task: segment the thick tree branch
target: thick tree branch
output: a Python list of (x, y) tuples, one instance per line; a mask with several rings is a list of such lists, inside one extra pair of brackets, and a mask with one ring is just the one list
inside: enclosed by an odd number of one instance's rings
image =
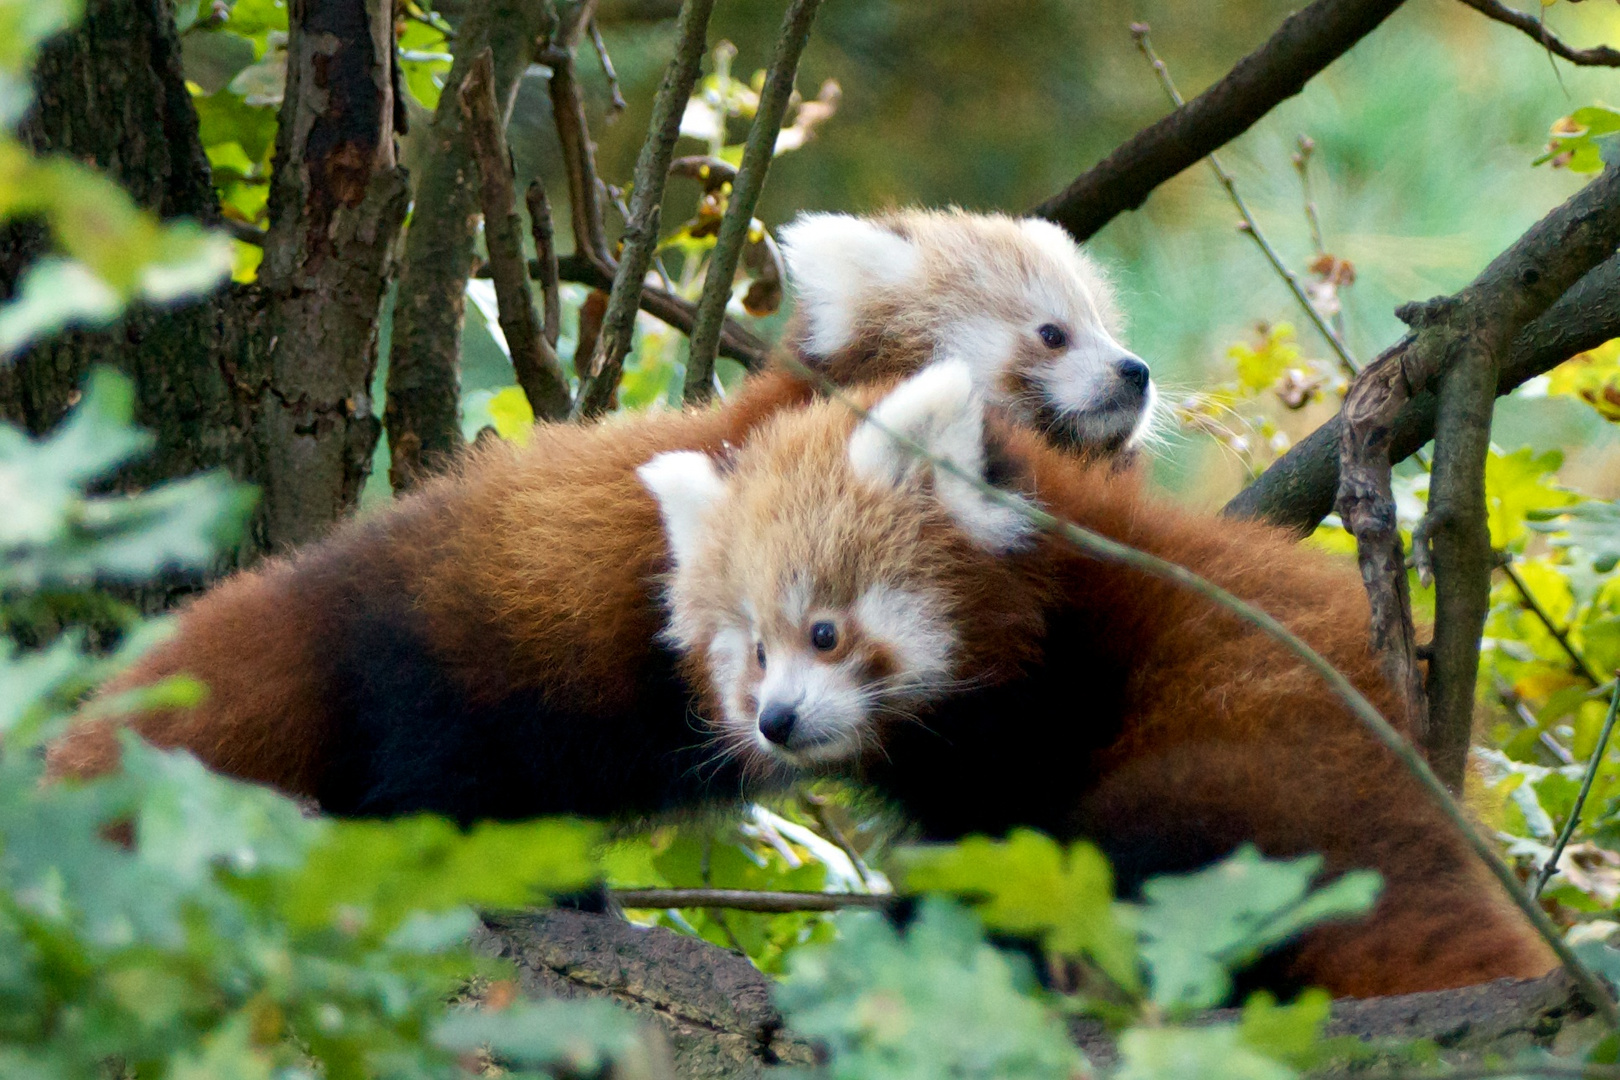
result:
[(580, 382), (574, 413), (586, 417), (598, 416), (609, 408), (618, 385), (624, 359), (632, 346), (635, 317), (658, 240), (662, 196), (682, 115), (696, 82), (707, 39), (707, 27), (714, 0), (684, 0), (678, 22), (675, 51), (656, 96), (647, 135), (635, 166), (630, 214), (601, 335), (595, 350), (583, 367), (575, 360)]
[(1373, 640), (1396, 687), (1410, 690), (1417, 669), (1390, 483), (1393, 421), (1415, 392), (1437, 384), (1436, 457), (1428, 512), (1414, 539), (1420, 570), (1426, 563), (1423, 545), (1432, 539), (1438, 576), (1436, 638), (1427, 697), (1432, 717), (1425, 741), (1437, 771), (1452, 785), (1460, 784), (1470, 732), (1479, 638), (1487, 603), (1492, 559), (1486, 527), (1483, 479), (1491, 410), (1501, 365), (1518, 333), (1620, 244), (1620, 170), (1610, 169), (1534, 226), (1458, 295), (1400, 309), (1414, 332), (1387, 352), (1352, 384), (1342, 414), (1340, 482), (1337, 505), (1346, 527), (1357, 536), (1363, 574), (1374, 608)]
[[(1498, 373), (1496, 395), (1501, 396), (1568, 359), (1620, 335), (1620, 255), (1593, 269), (1543, 314), (1520, 332)], [(1228, 503), (1223, 512), (1231, 516), (1261, 518), (1303, 534), (1309, 533), (1331, 512), (1339, 482), (1339, 446), (1344, 418), (1340, 413), (1305, 438)], [(1390, 453), (1393, 461), (1404, 460), (1433, 437), (1437, 399), (1432, 391), (1420, 390), (1401, 408), (1390, 424)]]
[(498, 319), (507, 343), (514, 372), (537, 418), (556, 420), (566, 418), (572, 399), (561, 365), (534, 310), (527, 263), (523, 255), (511, 156), (502, 133), (494, 87), (492, 52), (485, 48), (474, 61), (458, 92), (480, 177), (480, 198), (485, 224), (485, 236), (498, 307)]
[(775, 146), (793, 89), (798, 67), (820, 0), (792, 0), (788, 7), (760, 97), (707, 269), (689, 340), (689, 355), (684, 387), (684, 399), (690, 403), (706, 401), (713, 392), (713, 366), (722, 323), (742, 251), (753, 223), (753, 214), (775, 151)]
[(474, 60), (487, 48), (493, 51), (494, 93), (503, 130), (509, 116), (520, 79), (532, 59), (536, 37), (545, 32), (550, 5), (521, 0), (492, 0), (471, 7), (452, 45), (454, 59), (429, 131), (428, 149), (415, 181), (414, 212), (408, 233), (395, 308), (385, 415), (391, 459), (390, 478), (396, 491), (408, 487), (417, 476), (442, 466), (461, 445), (459, 414), (459, 373), (466, 284), (472, 265), (479, 213), (478, 171), (473, 167), (471, 136), (464, 123), (458, 94)]
[(1575, 49), (1564, 43), (1547, 28), (1543, 20), (1527, 13), (1516, 10), (1496, 0), (1460, 0), (1466, 5), (1494, 20), (1519, 30), (1532, 38), (1554, 55), (1576, 65), (1620, 67), (1620, 51), (1606, 46), (1598, 46), (1586, 49)]
[(1280, 102), (1297, 93), (1315, 75), (1361, 40), (1400, 6), (1401, 0), (1318, 0), (1288, 17), (1264, 45), (1238, 62), (1225, 77), (1183, 107), (1132, 137), (1062, 191), (1030, 212), (1060, 224), (1079, 241), (1089, 238), (1120, 213), (1139, 207), (1156, 188), (1251, 127)]
[[(718, 351), (719, 355), (736, 360), (750, 372), (760, 370), (765, 364), (769, 351), (769, 345), (729, 317), (723, 323)], [(694, 322), (695, 305), (670, 291), (654, 285), (644, 285), (640, 299), (640, 309), (685, 333), (690, 333)], [(577, 253), (559, 258), (559, 272), (561, 279), (606, 291), (612, 287), (616, 266), (613, 261), (602, 265)]]

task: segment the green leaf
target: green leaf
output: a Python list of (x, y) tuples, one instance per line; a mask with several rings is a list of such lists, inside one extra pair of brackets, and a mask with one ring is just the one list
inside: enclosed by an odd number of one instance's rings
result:
[(1580, 501), (1580, 496), (1556, 486), (1556, 471), (1562, 464), (1562, 454), (1553, 449), (1537, 455), (1527, 446), (1505, 455), (1492, 446), (1487, 459), (1485, 479), (1489, 524), (1492, 546), (1499, 550), (1507, 548), (1521, 549), (1528, 534), (1527, 520), (1534, 515), (1543, 515), (1560, 510)]
[(1077, 842), (1064, 849), (1050, 838), (1030, 830), (1015, 830), (1004, 842), (973, 836), (952, 846), (907, 848), (897, 853), (907, 891), (943, 892), (977, 900), (976, 911), (988, 926), (1013, 933), (1039, 935), (1048, 949), (1062, 955), (1090, 957), (1109, 977), (1130, 990), (1139, 986), (1134, 936), (1114, 908), (1111, 870), (1102, 854), (1089, 843)]
[(1243, 1006), (1239, 1032), (1244, 1043), (1268, 1057), (1301, 1069), (1315, 1067), (1321, 1054), (1323, 1031), (1331, 1013), (1331, 997), (1325, 990), (1308, 988), (1291, 1004), (1279, 1005), (1271, 995), (1262, 991), (1250, 996)]
[(1195, 1028), (1172, 1027), (1160, 1028), (1136, 1027), (1124, 1032), (1119, 1041), (1121, 1064), (1113, 1080), (1291, 1080), (1299, 1075), (1294, 1069), (1254, 1049), (1245, 1042), (1238, 1028), (1227, 1024)]
[(1318, 855), (1283, 861), (1265, 860), (1252, 845), (1245, 845), (1224, 861), (1194, 874), (1153, 878), (1142, 887), (1145, 901), (1139, 908), (1142, 954), (1151, 973), (1152, 999), (1166, 1009), (1183, 1012), (1215, 1007), (1230, 994), (1230, 973), (1311, 926), (1330, 920), (1359, 916), (1372, 908), (1382, 885), (1378, 873), (1368, 870), (1350, 870), (1322, 889), (1308, 891), (1323, 862)]
[(24, 272), (14, 299), (0, 307), (0, 363), (37, 340), (68, 326), (105, 326), (121, 313), (125, 302), (118, 291), (108, 285), (83, 263), (70, 259), (46, 257), (32, 264)]
[(1559, 516), (1549, 521), (1532, 522), (1530, 527), (1543, 532), (1556, 533), (1552, 541), (1555, 546), (1577, 550), (1590, 560), (1593, 569), (1600, 573), (1609, 573), (1620, 563), (1620, 502), (1590, 500), (1564, 509)]
[(932, 898), (922, 902), (917, 919), (902, 938), (883, 916), (868, 912), (838, 915), (839, 938), (824, 945), (801, 948), (788, 957), (789, 974), (775, 995), (791, 1029), (823, 1044), (831, 1055), (825, 1074), (833, 1080), (932, 1080), (939, 1077), (992, 1080), (1069, 1080), (1083, 1073), (1085, 1062), (1069, 1040), (1063, 1024), (1024, 990), (1006, 956), (985, 943), (974, 917), (947, 900)]
[(438, 912), (462, 906), (515, 907), (543, 901), (545, 894), (579, 889), (597, 876), (592, 851), (602, 837), (600, 824), (556, 818), (519, 824), (483, 823), (466, 833), (443, 819), (424, 816), (385, 822), (354, 820), (332, 822), (299, 874), (287, 881), (283, 905), (288, 920), (296, 927), (338, 926), (386, 937), (413, 911)]

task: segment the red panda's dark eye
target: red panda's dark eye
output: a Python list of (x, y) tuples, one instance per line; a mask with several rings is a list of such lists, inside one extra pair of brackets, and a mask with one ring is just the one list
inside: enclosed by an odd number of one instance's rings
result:
[(837, 629), (832, 622), (820, 621), (812, 625), (810, 632), (811, 643), (815, 649), (825, 652), (836, 648), (838, 641)]
[(1037, 331), (1043, 342), (1050, 349), (1060, 349), (1068, 344), (1068, 335), (1062, 328), (1054, 324), (1048, 323), (1040, 326)]
[(756, 644), (756, 655), (759, 666), (762, 670), (766, 667), (766, 655), (765, 648), (762, 641)]

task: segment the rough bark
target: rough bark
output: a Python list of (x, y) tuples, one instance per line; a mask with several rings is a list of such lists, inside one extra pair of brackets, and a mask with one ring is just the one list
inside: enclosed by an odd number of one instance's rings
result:
[[(813, 1060), (813, 1047), (787, 1029), (770, 999), (771, 982), (740, 955), (666, 930), (638, 928), (613, 917), (568, 911), (490, 917), (474, 942), (480, 952), (514, 961), (524, 994), (542, 998), (604, 997), (625, 1006), (662, 1031), (673, 1052), (676, 1075), (686, 1078), (757, 1077), (776, 1064), (806, 1064)], [(1450, 991), (1335, 1002), (1326, 1034), (1349, 1037), (1379, 1047), (1425, 1039), (1433, 1041), (1447, 1065), (1462, 1066), (1532, 1050), (1562, 1050), (1596, 1041), (1591, 1013), (1562, 974), (1535, 980), (1506, 980)], [(1070, 1025), (1073, 1038), (1096, 1066), (1109, 1067), (1118, 1063), (1117, 1046), (1102, 1024), (1078, 1019)], [(1216, 1010), (1193, 1022), (1235, 1021), (1236, 1010)]]
[[(35, 348), (0, 370), (0, 413), (40, 433), (61, 419), (90, 364), (106, 363), (132, 374), (138, 390), (137, 420), (158, 434), (157, 450), (124, 477), (132, 487), (217, 466), (262, 486), (261, 506), (239, 559), (316, 535), (352, 505), (365, 478), (376, 428), (367, 397), (376, 324), (389, 251), (405, 206), (402, 180), (392, 161), (391, 8), (358, 0), (312, 0), (292, 7), (289, 85), (277, 153), (272, 225), (260, 285), (229, 287), (198, 301), (163, 310), (137, 305), (108, 331), (66, 333)], [(185, 86), (170, 6), (162, 0), (92, 0), (80, 25), (47, 46), (35, 73), (39, 100), (22, 133), (35, 150), (65, 153), (105, 170), (146, 206), (165, 216), (188, 215), (213, 223), (219, 212), (189, 93)], [(39, 229), (17, 225), (0, 239), (0, 285), (8, 292), (45, 243)], [(151, 607), (168, 596), (158, 589)]]
[(286, 95), (279, 122), (270, 198), (270, 223), (260, 272), (269, 338), (269, 383), (241, 389), (258, 397), (258, 437), (263, 445), (267, 542), (276, 549), (315, 539), (355, 505), (369, 469), (379, 429), (370, 400), (379, 310), (408, 203), (406, 178), (395, 155), (393, 9), (388, 0), (304, 0), (291, 6)]
[(519, 81), (534, 56), (537, 37), (547, 32), (551, 6), (535, 0), (493, 0), (473, 7), (461, 23), (453, 47), (454, 59), (431, 124), (420, 174), (414, 178), (415, 211), (406, 238), (395, 306), (384, 415), (391, 457), (390, 478), (396, 491), (409, 486), (415, 476), (441, 467), (462, 444), (459, 421), (460, 342), (465, 310), (465, 286), (472, 269), (480, 208), (477, 172), (458, 94), (474, 60), (488, 47), (493, 56), (493, 80), (502, 129), (509, 119)]
[(1300, 91), (1309, 80), (1366, 36), (1399, 7), (1402, 0), (1318, 0), (1287, 18), (1264, 45), (1238, 62), (1221, 80), (1183, 107), (1132, 137), (1062, 191), (1030, 212), (1060, 224), (1079, 241), (1089, 238), (1120, 213), (1139, 207), (1154, 189), (1249, 128), (1275, 106)]

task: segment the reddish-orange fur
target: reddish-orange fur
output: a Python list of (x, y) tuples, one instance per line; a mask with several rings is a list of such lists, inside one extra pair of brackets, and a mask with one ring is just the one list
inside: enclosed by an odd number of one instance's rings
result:
[[(809, 397), (808, 386), (783, 372), (757, 376), (729, 404), (715, 410), (652, 414), (589, 426), (538, 426), (525, 448), (501, 442), (473, 452), (454, 475), (436, 479), (377, 516), (346, 524), (320, 545), (229, 579), (180, 612), (177, 634), (105, 688), (108, 694), (183, 672), (204, 681), (210, 692), (200, 707), (78, 726), (49, 750), (52, 774), (86, 776), (108, 771), (117, 761), (116, 727), (124, 722), (158, 746), (186, 748), (216, 769), (300, 795), (316, 796), (333, 717), (330, 696), (318, 673), (334, 643), (334, 622), (356, 598), (396, 591), (423, 622), (438, 661), (461, 678), (472, 702), (543, 684), (549, 697), (575, 700), (590, 709), (611, 709), (631, 686), (655, 639), (660, 615), (649, 595), (649, 581), (662, 565), (663, 549), (656, 505), (635, 479), (634, 468), (659, 451), (686, 447), (720, 453), (771, 412)], [(648, 720), (680, 723), (679, 716)]]
[[(1329, 873), (1370, 866), (1384, 875), (1385, 893), (1369, 918), (1314, 929), (1258, 976), (1267, 986), (1320, 985), (1341, 996), (1405, 993), (1546, 972), (1554, 959), (1412, 776), (1348, 711), (1327, 685), (1270, 636), (1182, 587), (1045, 537), (1023, 552), (1001, 557), (940, 536), (941, 509), (927, 489), (911, 483), (880, 491), (852, 471), (846, 447), (855, 421), (838, 405), (820, 404), (774, 418), (735, 457), (735, 466), (676, 573), (671, 596), (695, 681), (702, 682), (713, 635), (751, 610), (754, 630), (769, 641), (782, 581), (808, 580), (812, 607), (840, 611), (872, 584), (916, 582), (918, 566), (936, 583), (959, 641), (956, 673), (981, 685), (937, 698), (914, 723), (873, 709), (856, 769), (934, 840), (1029, 825), (1065, 839), (1090, 838), (1108, 853), (1125, 892), (1152, 875), (1193, 870), (1250, 841), (1271, 858), (1321, 853)], [(1367, 644), (1369, 610), (1355, 570), (1271, 527), (1188, 512), (1142, 490), (1138, 476), (1075, 459), (1022, 430), (1001, 430), (999, 474), (1059, 517), (1184, 566), (1271, 613), (1320, 652), (1404, 732), (1408, 725)], [(729, 743), (758, 767), (771, 762), (747, 715), (731, 710)], [(710, 713), (725, 712), (724, 687), (715, 687)], [(896, 541), (895, 521), (911, 521), (909, 542)]]

